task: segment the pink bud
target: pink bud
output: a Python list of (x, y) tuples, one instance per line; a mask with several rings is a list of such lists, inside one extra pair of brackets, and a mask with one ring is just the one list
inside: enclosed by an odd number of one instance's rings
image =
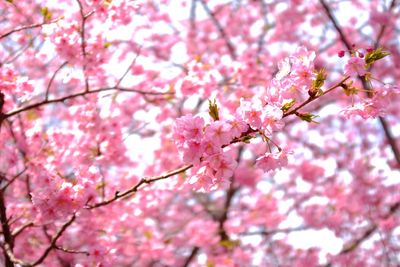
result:
[(342, 50), (338, 52), (338, 56), (341, 58), (344, 57), (345, 53), (346, 52)]

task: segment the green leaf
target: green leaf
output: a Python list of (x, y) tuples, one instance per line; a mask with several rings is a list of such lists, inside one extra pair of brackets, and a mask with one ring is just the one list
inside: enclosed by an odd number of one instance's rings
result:
[(358, 92), (357, 88), (352, 85), (353, 82), (351, 81), (347, 84), (343, 84), (339, 85), (343, 88), (345, 94), (348, 96), (354, 95), (358, 93)]
[(45, 21), (51, 20), (52, 16), (52, 12), (50, 11), (49, 11), (48, 7), (42, 7), (41, 9), (41, 13)]
[(309, 122), (309, 123), (313, 122), (317, 123), (312, 119), (314, 119), (319, 116), (315, 115), (314, 115), (310, 113), (297, 113), (296, 115), (299, 117), (304, 121)]
[(238, 240), (222, 240), (218, 243), (222, 246), (226, 248), (231, 249), (236, 247), (240, 245), (240, 241)]
[(219, 111), (218, 107), (216, 103), (216, 102), (215, 98), (214, 101), (209, 100), (209, 114), (215, 121), (218, 120), (219, 120)]
[(242, 138), (242, 142), (249, 144), (251, 139), (253, 139), (253, 136), (247, 135)]
[(312, 81), (312, 88), (314, 92), (318, 92), (318, 88), (319, 89), (323, 86), (325, 81), (327, 77), (326, 71), (325, 69), (321, 69), (317, 71), (316, 72), (316, 76), (315, 80)]
[(295, 104), (296, 100), (297, 99), (292, 99), (291, 101), (286, 103), (282, 106), (281, 110), (285, 112), (287, 111)]
[(368, 67), (377, 61), (389, 55), (390, 55), (390, 53), (386, 51), (385, 51), (380, 47), (381, 48), (377, 48), (377, 49), (367, 53), (365, 57), (365, 62), (366, 62)]

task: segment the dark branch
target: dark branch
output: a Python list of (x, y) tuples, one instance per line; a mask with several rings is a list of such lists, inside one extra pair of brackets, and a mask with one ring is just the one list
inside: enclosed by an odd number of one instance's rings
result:
[(143, 178), (135, 185), (129, 189), (121, 193), (117, 191), (114, 197), (108, 200), (91, 205), (86, 206), (88, 209), (92, 209), (107, 205), (119, 199), (129, 195), (133, 193), (136, 193), (141, 186), (145, 184), (150, 184), (156, 181), (165, 179), (180, 173), (182, 173), (189, 169), (193, 167), (193, 165), (187, 165), (162, 175), (150, 177), (148, 178)]

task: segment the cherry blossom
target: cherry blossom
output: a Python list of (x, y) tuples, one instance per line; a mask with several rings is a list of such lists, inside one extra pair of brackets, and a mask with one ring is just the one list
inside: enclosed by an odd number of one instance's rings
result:
[(398, 266), (400, 251), (399, 139), (400, 61), (398, 38), (398, 1), (262, 0), (258, 1), (176, 0), (132, 1), (114, 0), (0, 1), (0, 247), (0, 265), (8, 267), (25, 266), (209, 266)]

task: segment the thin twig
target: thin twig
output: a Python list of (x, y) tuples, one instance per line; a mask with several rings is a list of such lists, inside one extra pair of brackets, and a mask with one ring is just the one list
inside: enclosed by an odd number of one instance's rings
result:
[(117, 91), (137, 93), (144, 95), (165, 95), (174, 94), (174, 92), (148, 92), (135, 89), (124, 88), (116, 87), (108, 87), (106, 88), (101, 88), (88, 91), (85, 91), (66, 96), (54, 99), (47, 100), (36, 103), (23, 107), (17, 109), (8, 113), (3, 115), (3, 119), (5, 119), (14, 116), (23, 112), (43, 106), (48, 104), (61, 102), (78, 97), (83, 96), (90, 94), (98, 93), (113, 90), (117, 90)]
[[(384, 131), (386, 137), (396, 160), (399, 169), (400, 167), (400, 151), (398, 147), (395, 139), (385, 118), (379, 116), (379, 121)], [(331, 11), (331, 10), (327, 3), (323, 0), (319, 0), (325, 11), (328, 17), (339, 35), (342, 42), (348, 50), (352, 50), (351, 44), (347, 39), (339, 24)], [(367, 94), (370, 98), (372, 89), (369, 85), (364, 76), (358, 76), (359, 79), (362, 83), (363, 87), (367, 92)], [(384, 34), (385, 28), (382, 26), (380, 33), (378, 34), (378, 38), (375, 44), (375, 47), (379, 47), (379, 43)], [(390, 7), (390, 10), (394, 8), (397, 0), (392, 0)]]
[(91, 255), (90, 254), (90, 253), (86, 251), (82, 251), (70, 249), (65, 248), (57, 246), (56, 245), (55, 249), (62, 251), (66, 253), (75, 254), (83, 254), (87, 256)]
[(114, 87), (118, 87), (134, 65), (135, 65), (138, 57), (139, 57), (140, 53), (141, 47), (139, 47), (139, 50), (129, 66), (121, 77), (118, 81)]
[(310, 97), (305, 101), (301, 104), (292, 110), (288, 111), (282, 115), (283, 118), (293, 114), (296, 114), (298, 110), (317, 99), (327, 94), (337, 88), (341, 86), (344, 82), (350, 78), (350, 76), (346, 76), (340, 81), (326, 90), (325, 90), (321, 96), (315, 97)]
[(35, 226), (33, 222), (29, 222), (25, 224), (14, 230), (12, 233), (13, 238), (15, 238), (26, 229), (30, 227), (31, 227)]
[(196, 256), (199, 251), (199, 247), (193, 247), (193, 248), (188, 258), (187, 258), (182, 266), (183, 267), (189, 267), (190, 264)]
[(192, 163), (191, 165), (187, 165), (162, 175), (145, 178), (142, 178), (137, 184), (123, 192), (121, 192), (117, 191), (114, 196), (114, 197), (104, 201), (91, 205), (87, 205), (87, 209), (92, 209), (107, 205), (117, 200), (136, 192), (137, 192), (138, 188), (145, 184), (150, 184), (156, 181), (165, 179), (180, 173), (182, 173), (189, 169), (193, 167)]
[(69, 220), (65, 223), (64, 224), (52, 238), (50, 245), (49, 245), (43, 253), (31, 266), (35, 266), (38, 265), (43, 262), (51, 251), (52, 250), (56, 248), (56, 243), (58, 240), (69, 226), (73, 223), (76, 218), (76, 216), (74, 213)]
[(199, 0), (207, 14), (209, 15), (213, 23), (217, 29), (222, 39), (224, 40), (227, 47), (230, 55), (233, 58), (231, 59), (236, 59), (235, 49), (234, 48), (228, 36), (213, 12), (210, 9), (207, 4), (204, 0)]
[(53, 74), (50, 80), (46, 89), (45, 98), (46, 102), (48, 99), (49, 93), (51, 85), (57, 74), (62, 68), (68, 64), (68, 61), (65, 61), (62, 65), (61, 64)]
[(47, 22), (38, 23), (34, 24), (21, 26), (14, 29), (0, 36), (0, 40), (14, 33), (25, 30), (30, 29), (41, 27), (44, 25), (55, 23), (64, 18), (62, 16), (58, 18)]

